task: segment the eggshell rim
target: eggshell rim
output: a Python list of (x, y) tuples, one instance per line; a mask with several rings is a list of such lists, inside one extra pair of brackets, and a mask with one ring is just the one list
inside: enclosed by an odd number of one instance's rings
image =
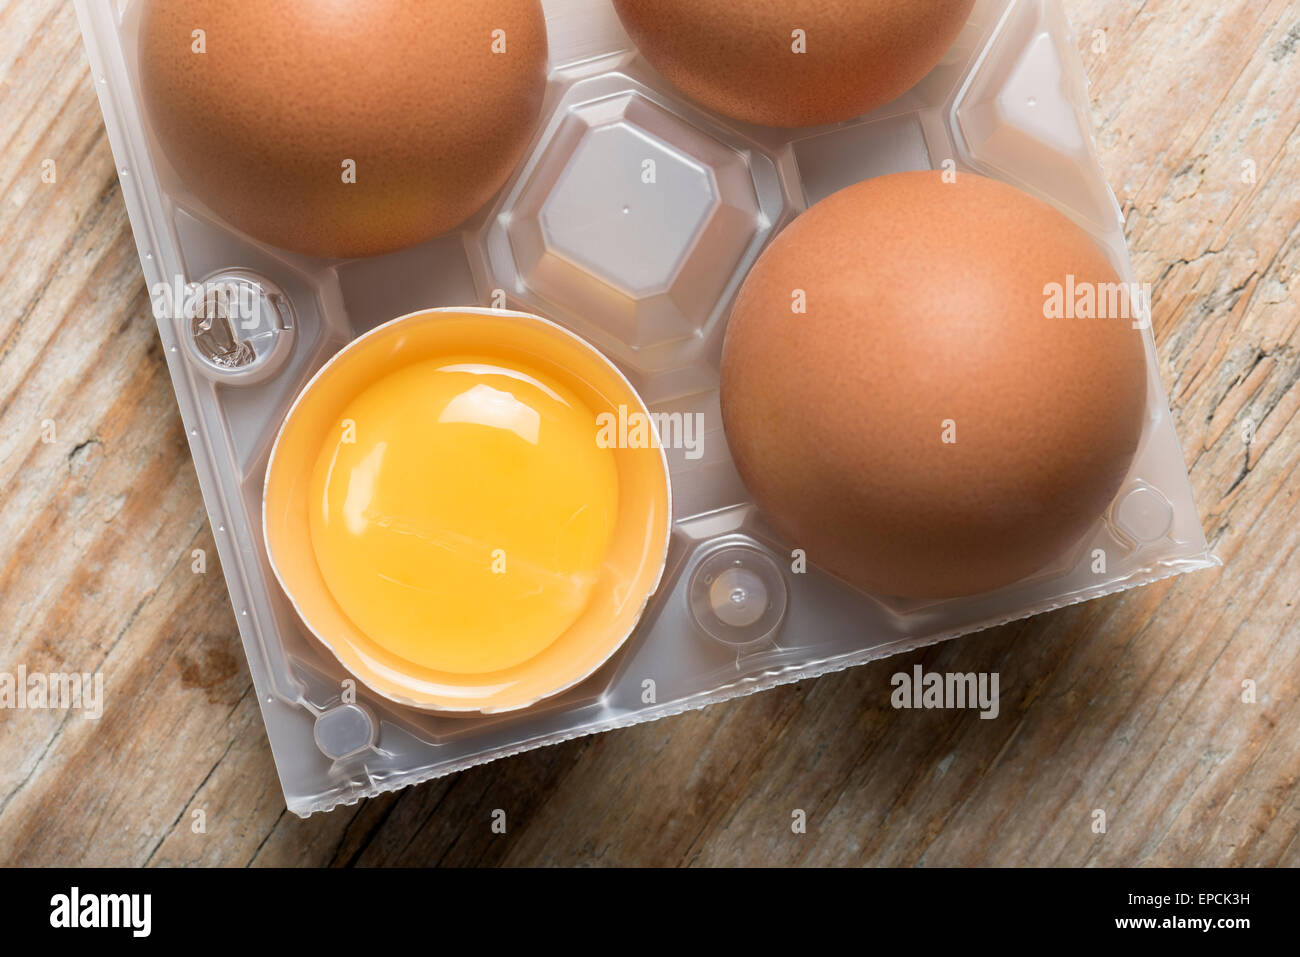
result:
[[(428, 712), (452, 714), (498, 714), (519, 711), (571, 689), (596, 673), (624, 646), (641, 621), (650, 602), (657, 593), (666, 570), (673, 529), (672, 482), (666, 454), (653, 417), (641, 395), (618, 366), (593, 344), (560, 324), (532, 313), (476, 306), (442, 306), (418, 310), (386, 321), (350, 341), (330, 357), (298, 391), (282, 419), (268, 457), (262, 488), (262, 525), (263, 545), (273, 574), (299, 620), (319, 643), (352, 675), (381, 697), (400, 705)], [(589, 669), (563, 684), (520, 703), (494, 707), (458, 707), (415, 700), (378, 687), (349, 666), (330, 641), (326, 640), (307, 618), (281, 572), (270, 545), (267, 508), (267, 493), (280, 442), (301, 401), (327, 371), (364, 341), (396, 325), (418, 317), (443, 313), (516, 319), (539, 324), (563, 335), (606, 367), (626, 389), (651, 424), (663, 474), (665, 493), (665, 522), (662, 553), (657, 560), (658, 569), (625, 633), (610, 645), (608, 652)]]

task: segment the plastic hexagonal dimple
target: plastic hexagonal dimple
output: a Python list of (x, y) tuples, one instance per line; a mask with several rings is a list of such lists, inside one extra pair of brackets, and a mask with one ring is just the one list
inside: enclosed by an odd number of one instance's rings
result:
[[(709, 170), (681, 152), (625, 121), (596, 127), (585, 134), (540, 212), (540, 226), (547, 250), (636, 300), (667, 293), (695, 239), (719, 204), (718, 191)], [(659, 203), (661, 193), (672, 198), (673, 216), (667, 216)], [(593, 194), (601, 199), (596, 205), (591, 202)]]
[[(609, 93), (575, 88), (522, 185), (502, 213), (517, 289), (531, 305), (587, 331), (617, 358), (643, 369), (666, 369), (681, 364), (680, 351), (672, 357), (673, 344), (705, 338), (715, 325), (727, 294), (781, 214), (782, 202), (770, 159), (742, 145), (723, 142), (724, 131), (705, 129), (660, 104), (630, 83)], [(763, 166), (764, 186), (755, 182), (755, 166)]]

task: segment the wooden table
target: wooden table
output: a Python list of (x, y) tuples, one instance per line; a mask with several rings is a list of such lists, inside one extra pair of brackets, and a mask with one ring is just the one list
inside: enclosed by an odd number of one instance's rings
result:
[[(861, 668), (665, 720), (541, 750), (303, 821), (286, 812), (220, 570), (192, 571), (192, 549), (216, 555), (164, 363), (71, 4), (60, 0), (12, 0), (0, 4), (0, 672), (103, 670), (110, 700), (100, 722), (60, 711), (0, 711), (0, 864), (174, 864), (1300, 864), (1300, 308), (1291, 294), (1300, 262), (1300, 0), (1066, 0), (1089, 74), (1102, 158), (1123, 208), (1138, 275), (1154, 283), (1154, 322), (1164, 376), (1207, 534), (1224, 568), (1188, 575)], [(927, 670), (1000, 671), (1002, 717), (984, 722), (971, 712), (891, 710), (889, 676), (919, 661)], [(507, 810), (507, 834), (493, 834), (491, 813)], [(807, 813), (807, 834), (791, 832), (794, 810)], [(56, 183), (42, 182), (45, 159), (55, 160)], [(1093, 832), (1094, 810), (1106, 812), (1106, 833)]]

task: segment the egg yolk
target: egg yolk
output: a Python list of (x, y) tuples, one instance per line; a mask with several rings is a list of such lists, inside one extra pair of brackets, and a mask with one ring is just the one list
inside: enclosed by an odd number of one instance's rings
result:
[(594, 412), (569, 390), (539, 372), (477, 355), (418, 361), (377, 380), (352, 400), (323, 444), (310, 479), (311, 535), (320, 570), (338, 606), (367, 637), (406, 661), (441, 672), (484, 675), (530, 660), (559, 637), (581, 614), (598, 579), (617, 516), (618, 484), (614, 452), (597, 444)]

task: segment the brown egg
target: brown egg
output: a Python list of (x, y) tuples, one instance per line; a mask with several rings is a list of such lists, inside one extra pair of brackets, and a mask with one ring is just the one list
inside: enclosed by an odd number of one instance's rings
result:
[(613, 0), (621, 20), (638, 49), (654, 67), (687, 96), (723, 114), (752, 123), (779, 126), (811, 126), (850, 119), (893, 100), (919, 82), (943, 58), (969, 17), (974, 0), (748, 0), (740, 5), (733, 0)]
[[(830, 196), (798, 217), (761, 256), (739, 293), (723, 345), (721, 398), (725, 430), (739, 473), (772, 526), (810, 561), (868, 591), (911, 599), (969, 595), (1013, 583), (1064, 557), (1108, 507), (1130, 467), (1144, 423), (1146, 372), (1141, 306), (1125, 306), (1116, 272), (1090, 237), (1053, 207), (1006, 184), (966, 173), (945, 184), (940, 173), (898, 173), (860, 183)], [(1104, 304), (1089, 317), (1088, 289)]]
[(362, 0), (322, 3), (311, 0), (261, 0), (252, 4), (219, 0), (146, 0), (141, 13), (139, 43), (140, 84), (149, 120), (163, 150), (187, 188), (219, 216), (256, 239), (278, 247), (328, 257), (367, 257), (416, 244), (462, 224), (501, 187), (521, 158), (538, 117), (546, 80), (547, 45), (544, 19), (539, 0)]

